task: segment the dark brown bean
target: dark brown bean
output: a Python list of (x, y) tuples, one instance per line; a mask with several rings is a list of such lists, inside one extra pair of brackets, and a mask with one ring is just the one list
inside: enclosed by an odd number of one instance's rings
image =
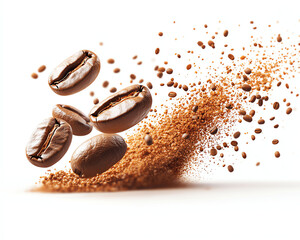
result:
[(247, 92), (251, 91), (251, 89), (252, 89), (250, 85), (246, 84), (243, 84), (242, 87), (243, 90)]
[(151, 82), (147, 82), (146, 84), (149, 89), (152, 89), (153, 87), (152, 83)]
[(228, 167), (227, 167), (229, 172), (233, 172), (234, 170), (233, 166), (232, 165), (228, 165)]
[(251, 110), (249, 113), (250, 116), (254, 117), (255, 113), (255, 110)]
[(238, 131), (234, 133), (233, 136), (235, 139), (239, 138), (241, 133)]
[(276, 151), (275, 154), (274, 154), (276, 158), (279, 158), (280, 156), (280, 152), (278, 151)]
[(177, 93), (175, 92), (169, 92), (168, 95), (169, 97), (173, 98), (177, 96)]
[(255, 131), (256, 134), (260, 134), (262, 131), (262, 129), (258, 128), (256, 128)]
[(135, 125), (147, 116), (152, 104), (152, 97), (150, 92), (148, 88), (142, 85), (135, 84), (119, 91), (109, 97), (98, 104), (91, 110), (90, 115), (90, 119), (96, 129), (102, 132), (107, 133), (115, 133), (124, 131)]
[(259, 122), (257, 123), (261, 125), (265, 123), (265, 120), (263, 119), (259, 119), (258, 121)]
[(290, 114), (292, 112), (292, 108), (289, 107), (288, 109), (287, 107), (286, 114)]
[(146, 134), (144, 138), (146, 144), (149, 146), (153, 144), (153, 139), (151, 135), (150, 134)]
[(59, 161), (63, 157), (67, 151), (71, 143), (72, 139), (72, 130), (69, 124), (62, 120), (53, 118), (48, 118), (39, 124), (37, 128), (32, 135), (26, 148), (26, 156), (29, 161), (34, 165), (40, 167), (49, 167), (53, 165)]
[(246, 68), (244, 71), (247, 75), (251, 74), (252, 70), (250, 68)]
[(67, 122), (71, 127), (74, 135), (81, 136), (89, 134), (92, 130), (92, 126), (90, 124), (90, 120), (86, 115), (76, 108), (69, 105), (60, 104), (56, 104), (52, 111), (52, 115), (54, 118), (58, 118), (63, 120)]
[(217, 150), (214, 148), (213, 147), (210, 151), (211, 156), (216, 156), (217, 154)]
[(244, 152), (242, 152), (242, 156), (245, 160), (247, 158), (247, 154)]
[(112, 93), (114, 93), (118, 90), (117, 89), (116, 87), (112, 87), (112, 89), (111, 87), (109, 91)]
[(127, 145), (123, 138), (116, 134), (101, 134), (96, 136), (95, 136), (81, 144), (74, 152), (71, 159), (71, 167), (74, 173), (75, 173), (81, 177), (85, 177), (88, 178), (93, 177), (106, 171), (119, 161), (124, 155), (127, 149)]
[(183, 139), (188, 139), (189, 138), (189, 134), (188, 133), (184, 133), (182, 136)]
[(104, 89), (105, 88), (108, 87), (109, 83), (108, 81), (104, 81), (102, 85)]
[(244, 110), (240, 110), (239, 113), (241, 115), (246, 115), (246, 111)]
[(39, 74), (40, 73), (44, 71), (45, 71), (46, 67), (45, 65), (41, 65), (38, 69)]
[(279, 143), (279, 140), (275, 139), (272, 141), (273, 142), (271, 143), (275, 145)]
[(279, 102), (274, 102), (273, 107), (275, 110), (278, 110), (280, 106)]
[(64, 61), (57, 67), (53, 71), (49, 78), (48, 83), (51, 89), (56, 93), (60, 95), (68, 95), (76, 93), (84, 89), (90, 85), (94, 81), (98, 75), (100, 70), (100, 61), (96, 54), (87, 50), (83, 50), (76, 53)]
[(252, 117), (250, 115), (246, 115), (242, 118), (247, 122), (252, 122)]
[(218, 132), (218, 128), (215, 126), (214, 126), (210, 129), (209, 133), (210, 131), (210, 134), (214, 135)]

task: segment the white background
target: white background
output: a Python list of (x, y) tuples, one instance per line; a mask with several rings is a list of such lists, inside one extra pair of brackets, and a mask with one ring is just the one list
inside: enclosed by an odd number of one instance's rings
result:
[[(299, 137), (300, 131), (298, 125), (300, 117), (297, 107), (299, 100), (291, 99), (294, 111), (290, 117), (282, 117), (277, 136), (281, 141), (279, 147), (282, 157), (276, 160), (272, 155), (276, 148), (264, 142), (273, 140), (267, 136), (248, 149), (248, 159), (236, 161), (237, 156), (232, 156), (236, 172), (228, 173), (224, 168), (217, 168), (193, 187), (180, 189), (137, 191), (114, 193), (70, 194), (45, 194), (29, 192), (35, 183), (45, 170), (32, 166), (26, 159), (24, 150), (27, 141), (35, 126), (45, 118), (51, 115), (52, 106), (57, 103), (71, 104), (88, 113), (93, 105), (88, 91), (94, 90), (99, 99), (106, 97), (109, 91), (101, 89), (101, 81), (107, 80), (120, 89), (119, 82), (124, 79), (128, 82), (128, 75), (133, 72), (149, 81), (155, 77), (144, 66), (154, 66), (153, 51), (158, 44), (162, 47), (173, 43), (166, 41), (159, 43), (157, 32), (161, 31), (179, 37), (189, 29), (201, 27), (206, 23), (220, 29), (235, 27), (239, 23), (245, 27), (252, 19), (258, 26), (270, 24), (274, 25), (274, 34), (294, 32), (299, 35), (299, 1), (142, 1), (11, 1), (2, 1), (1, 66), (1, 117), (2, 155), (0, 163), (1, 177), (0, 239), (182, 239), (299, 239), (300, 193), (300, 180)], [(103, 63), (100, 75), (93, 85), (81, 92), (72, 96), (64, 97), (58, 96), (51, 92), (47, 84), (47, 78), (53, 68), (64, 59), (80, 49), (90, 49), (98, 54)], [(59, 169), (68, 166), (68, 160), (77, 145), (91, 136), (74, 137), (70, 149), (62, 161), (54, 166)], [(47, 69), (36, 81), (29, 77), (42, 64), (47, 64)], [(144, 64), (138, 67), (131, 59), (137, 53)], [(105, 60), (111, 56), (117, 60), (113, 66), (106, 65)], [(241, 42), (242, 33), (236, 30), (236, 35), (231, 41)], [(121, 67), (120, 75), (112, 75), (113, 67)], [(300, 87), (299, 81), (292, 83), (293, 87)], [(257, 161), (262, 162), (260, 167), (254, 166)], [(104, 47), (99, 46), (100, 41), (104, 41)], [(165, 92), (160, 90), (159, 95), (163, 96)], [(218, 25), (220, 19), (224, 25)], [(173, 20), (177, 22), (174, 27)], [(95, 129), (92, 134), (97, 134)]]

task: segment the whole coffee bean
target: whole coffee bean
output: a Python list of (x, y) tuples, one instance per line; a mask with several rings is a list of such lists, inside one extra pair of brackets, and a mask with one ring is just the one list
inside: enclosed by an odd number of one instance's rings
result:
[(92, 131), (92, 127), (90, 123), (90, 119), (86, 116), (79, 110), (69, 105), (59, 104), (58, 104), (53, 108), (52, 112), (52, 116), (55, 118), (63, 119), (65, 121), (71, 126), (73, 134), (79, 136), (87, 135), (88, 134)]
[(67, 151), (71, 143), (72, 137), (72, 130), (69, 124), (62, 120), (53, 118), (48, 118), (38, 125), (37, 129), (34, 131), (26, 148), (26, 156), (29, 161), (34, 165), (40, 167), (49, 167), (53, 165), (61, 159)]
[(143, 119), (147, 115), (150, 110), (152, 103), (152, 97), (150, 92), (146, 86), (136, 84), (123, 89), (115, 93), (106, 99), (95, 106), (91, 111), (89, 116), (91, 121), (96, 129), (102, 132), (107, 133), (114, 133), (121, 132), (135, 125)]
[(150, 134), (146, 134), (144, 138), (146, 144), (149, 146), (153, 144), (153, 139), (151, 135)]
[(96, 54), (90, 51), (86, 50), (81, 50), (65, 60), (60, 65), (56, 67), (52, 73), (49, 78), (48, 83), (51, 89), (56, 93), (60, 95), (70, 95), (78, 92), (84, 89), (90, 85), (94, 81), (98, 75), (100, 70), (100, 61)]
[(75, 173), (81, 177), (87, 177), (87, 178), (95, 176), (104, 172), (110, 168), (120, 160), (121, 160), (125, 153), (127, 149), (127, 145), (123, 138), (116, 134), (102, 134), (95, 136), (81, 144), (75, 151), (72, 156), (71, 161), (71, 167), (74, 173)]

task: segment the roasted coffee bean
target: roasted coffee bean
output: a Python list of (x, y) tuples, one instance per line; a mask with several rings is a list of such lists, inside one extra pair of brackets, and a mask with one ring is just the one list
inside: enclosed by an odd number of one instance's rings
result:
[(144, 138), (146, 144), (149, 146), (153, 144), (153, 139), (151, 135), (150, 134), (146, 134)]
[(247, 122), (252, 122), (252, 117), (250, 115), (246, 115), (242, 118)]
[(286, 114), (290, 114), (292, 112), (292, 108), (289, 107), (288, 109), (287, 107)]
[(123, 138), (116, 134), (101, 134), (91, 138), (80, 145), (75, 151), (72, 156), (71, 161), (71, 167), (74, 173), (75, 173), (81, 177), (87, 177), (85, 178), (93, 177), (106, 171), (123, 158), (124, 155), (127, 149), (127, 145)]
[(210, 130), (210, 134), (214, 135), (218, 132), (218, 128), (215, 126), (213, 126)]
[(229, 172), (233, 172), (234, 170), (233, 166), (232, 165), (228, 165), (228, 170)]
[(251, 110), (249, 113), (250, 116), (254, 117), (255, 113), (255, 110)]
[(183, 139), (188, 139), (189, 138), (189, 134), (188, 133), (184, 133), (182, 136)]
[(249, 102), (254, 103), (257, 97), (255, 96), (257, 95), (252, 95), (249, 101)]
[(121, 132), (128, 129), (133, 126), (140, 122), (147, 115), (150, 110), (152, 103), (152, 97), (150, 92), (148, 88), (142, 85), (136, 84), (123, 89), (113, 94), (112, 95), (96, 105), (94, 107), (91, 111), (89, 116), (91, 121), (97, 130), (106, 133), (114, 133)]
[(256, 128), (254, 132), (257, 134), (260, 134), (262, 131), (262, 129), (258, 128)]
[(241, 115), (246, 115), (246, 111), (244, 110), (240, 110), (239, 113)]
[(250, 85), (246, 84), (243, 84), (242, 87), (243, 90), (247, 92), (251, 91), (251, 89), (252, 89)]
[(79, 110), (69, 105), (59, 104), (58, 104), (53, 108), (52, 113), (52, 117), (61, 119), (65, 121), (71, 126), (73, 134), (79, 136), (87, 135), (88, 134), (92, 131), (92, 127), (90, 123), (90, 119), (83, 113)]
[(53, 118), (48, 118), (39, 124), (37, 128), (32, 135), (26, 148), (26, 156), (29, 161), (34, 165), (40, 167), (49, 167), (53, 165), (59, 161), (64, 155), (67, 151), (71, 143), (72, 137), (72, 130), (69, 124), (62, 120)]
[(280, 106), (279, 102), (274, 102), (273, 107), (275, 110), (278, 110)]
[(65, 60), (60, 65), (56, 67), (52, 73), (49, 78), (48, 83), (51, 89), (56, 93), (60, 95), (70, 95), (78, 92), (84, 89), (90, 85), (94, 81), (98, 75), (100, 70), (100, 61), (96, 54), (90, 51), (86, 50), (81, 50)]
[(241, 133), (238, 131), (234, 133), (233, 136), (235, 139), (239, 138)]

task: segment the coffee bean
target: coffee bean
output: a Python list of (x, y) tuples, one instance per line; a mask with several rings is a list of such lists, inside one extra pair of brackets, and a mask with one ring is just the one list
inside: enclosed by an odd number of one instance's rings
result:
[(241, 115), (246, 115), (246, 111), (244, 110), (240, 110), (239, 113)]
[(290, 114), (292, 112), (292, 108), (289, 107), (288, 109), (287, 107), (286, 114)]
[(102, 85), (104, 89), (105, 88), (108, 87), (109, 83), (108, 81), (104, 81)]
[(219, 144), (216, 148), (217, 150), (221, 150), (222, 148)]
[(256, 97), (257, 99), (261, 99), (261, 95), (259, 94), (257, 94)]
[(252, 122), (252, 117), (250, 115), (246, 115), (242, 118), (247, 122)]
[(256, 95), (252, 95), (249, 101), (249, 102), (254, 103), (256, 99)]
[(228, 30), (225, 30), (223, 34), (225, 36), (223, 37), (227, 37), (229, 33)]
[(124, 155), (127, 149), (127, 145), (123, 138), (116, 134), (100, 134), (89, 139), (80, 145), (74, 152), (71, 158), (71, 167), (74, 173), (75, 173), (81, 177), (85, 177), (88, 178), (93, 177), (106, 171), (123, 158)]
[(217, 154), (217, 150), (214, 148), (213, 147), (210, 151), (211, 156), (216, 156)]
[(92, 130), (92, 126), (90, 124), (90, 119), (82, 112), (74, 107), (73, 107), (69, 105), (60, 104), (56, 104), (52, 111), (52, 115), (54, 118), (58, 118), (63, 120), (67, 122), (71, 127), (74, 135), (81, 136), (89, 134)]
[(242, 156), (245, 160), (247, 158), (247, 154), (244, 152), (242, 152)]
[(131, 80), (135, 80), (136, 79), (136, 75), (134, 74), (130, 74), (130, 78)]
[(255, 110), (251, 110), (249, 113), (250, 116), (254, 117), (255, 113)]
[(278, 110), (280, 106), (279, 102), (274, 102), (273, 104), (273, 108), (276, 110)]
[(218, 128), (215, 126), (211, 128), (209, 132), (210, 132), (210, 134), (214, 135), (218, 132)]
[(94, 96), (94, 92), (92, 91), (91, 90), (89, 94), (92, 98)]
[(84, 89), (90, 85), (94, 81), (98, 75), (100, 70), (100, 61), (96, 54), (87, 50), (83, 50), (76, 53), (64, 61), (57, 67), (53, 71), (49, 78), (48, 83), (51, 89), (56, 93), (60, 95), (68, 95), (76, 93)]
[(153, 139), (151, 135), (150, 134), (146, 134), (144, 138), (146, 144), (149, 146), (153, 144)]
[(243, 75), (243, 79), (244, 81), (248, 81), (250, 79), (245, 75)]
[(280, 152), (278, 151), (276, 151), (275, 154), (274, 154), (276, 158), (279, 158), (280, 156)]
[(114, 64), (115, 62), (115, 60), (111, 58), (106, 61), (110, 64)]
[(272, 117), (271, 116), (270, 121), (272, 121), (276, 118), (274, 117)]
[(278, 42), (281, 42), (282, 40), (282, 38), (280, 34), (278, 34), (277, 39)]
[(233, 166), (232, 165), (228, 165), (228, 167), (227, 167), (229, 172), (233, 172), (234, 170)]
[(231, 141), (231, 145), (233, 146), (237, 146), (238, 144), (238, 142), (234, 140), (235, 141)]
[(237, 146), (235, 146), (234, 149), (235, 151), (239, 151), (239, 147)]
[(252, 89), (250, 85), (246, 84), (243, 84), (242, 87), (243, 90), (247, 92), (251, 91), (251, 89)]
[(279, 124), (275, 124), (274, 127), (274, 128), (278, 128), (279, 126)]
[(225, 107), (228, 109), (232, 109), (233, 107), (234, 106), (230, 103), (227, 103)]
[(150, 92), (148, 88), (142, 85), (135, 84), (119, 91), (113, 94), (98, 104), (91, 110), (90, 115), (90, 119), (96, 129), (102, 132), (107, 133), (114, 133), (121, 132), (130, 128), (135, 125), (147, 116), (152, 104), (152, 97)]
[(261, 99), (259, 99), (258, 104), (260, 106), (264, 105), (263, 104), (263, 100)]
[(244, 71), (247, 75), (251, 74), (252, 70), (250, 68), (246, 68)]
[(168, 95), (169, 97), (173, 98), (177, 96), (177, 93), (175, 92), (169, 92)]
[(99, 103), (99, 99), (97, 98), (96, 97), (93, 101), (93, 102), (95, 105)]
[(260, 134), (262, 131), (262, 129), (258, 128), (256, 128), (255, 131), (256, 134)]
[(273, 142), (271, 143), (275, 145), (279, 143), (279, 140), (275, 139), (272, 141)]
[(183, 139), (188, 139), (189, 138), (189, 134), (188, 133), (184, 133), (182, 136)]
[(215, 84), (212, 84), (211, 86), (211, 90), (214, 91), (217, 89)]
[(147, 82), (146, 84), (149, 89), (152, 89), (153, 87), (152, 83), (151, 82)]
[(265, 120), (261, 119), (259, 119), (258, 121), (258, 125), (259, 124), (261, 125), (265, 123)]
[(160, 50), (161, 49), (157, 48), (155, 50), (155, 54), (159, 54)]
[(168, 87), (170, 87), (174, 85), (174, 82), (173, 81), (169, 81), (167, 84)]
[(118, 90), (117, 89), (116, 87), (112, 87), (109, 91), (112, 93), (114, 93)]
[(45, 71), (46, 67), (45, 65), (41, 65), (38, 69), (39, 74), (40, 73), (44, 71)]
[(228, 58), (231, 60), (234, 60), (235, 59), (234, 55), (230, 54), (228, 54)]
[(38, 74), (34, 73), (32, 73), (31, 76), (33, 79), (37, 79), (38, 78)]
[(192, 66), (191, 64), (188, 64), (186, 67), (187, 70), (190, 70)]
[(197, 112), (198, 108), (198, 106), (194, 106), (192, 109), (193, 112)]
[(254, 135), (251, 135), (251, 139), (254, 141), (256, 138)]
[(72, 137), (72, 130), (69, 124), (62, 120), (53, 118), (48, 118), (39, 124), (37, 128), (32, 135), (26, 148), (26, 156), (29, 161), (34, 165), (40, 167), (49, 167), (53, 165), (59, 161), (64, 155), (67, 151), (71, 143)]
[(121, 71), (120, 68), (116, 68), (112, 71), (115, 73), (119, 73)]
[(173, 73), (173, 69), (169, 68), (166, 70), (167, 75), (168, 74), (172, 74)]
[(233, 136), (235, 139), (239, 138), (241, 133), (238, 131), (234, 133)]
[(159, 36), (163, 36), (163, 32), (159, 32), (158, 34)]
[(182, 88), (184, 91), (188, 91), (188, 86), (187, 85), (183, 85)]

